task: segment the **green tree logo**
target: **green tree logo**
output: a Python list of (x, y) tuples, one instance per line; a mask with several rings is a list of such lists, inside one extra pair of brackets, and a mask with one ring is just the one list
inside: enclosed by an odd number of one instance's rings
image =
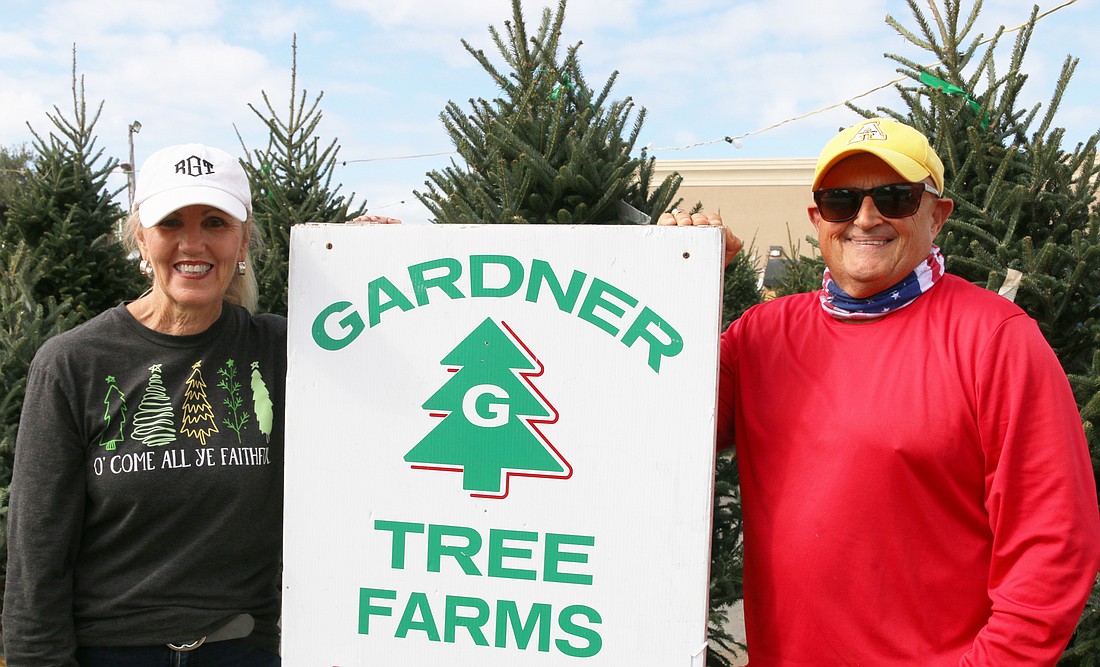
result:
[(440, 362), (454, 375), (421, 406), (443, 420), (405, 455), (404, 460), (412, 464), (414, 469), (463, 472), (463, 488), (474, 497), (503, 498), (508, 494), (510, 476), (522, 476), (565, 479), (572, 475), (572, 468), (539, 429), (538, 424), (551, 424), (557, 421), (558, 413), (531, 383), (529, 379), (542, 375), (543, 366), (505, 323), (500, 326), (488, 317)]

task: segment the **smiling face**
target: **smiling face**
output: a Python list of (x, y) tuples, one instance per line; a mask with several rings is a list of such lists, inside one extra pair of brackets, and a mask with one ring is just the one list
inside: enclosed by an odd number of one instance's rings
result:
[[(922, 193), (921, 205), (913, 215), (903, 218), (887, 218), (879, 212), (870, 197), (864, 198), (858, 214), (853, 220), (839, 223), (825, 221), (814, 204), (808, 210), (811, 221), (817, 230), (822, 256), (835, 283), (849, 295), (858, 298), (866, 298), (895, 285), (911, 272), (928, 256), (935, 238), (953, 208), (953, 201)], [(831, 168), (820, 184), (821, 188), (866, 188), (907, 181), (881, 160), (871, 154), (863, 153), (846, 158)]]
[(153, 269), (152, 301), (155, 320), (162, 321), (214, 322), (221, 311), (221, 305), (227, 289), (237, 272), (237, 263), (245, 259), (249, 237), (248, 226), (218, 209), (203, 205), (194, 205), (178, 209), (151, 228), (137, 229), (137, 241), (142, 257), (150, 263)]

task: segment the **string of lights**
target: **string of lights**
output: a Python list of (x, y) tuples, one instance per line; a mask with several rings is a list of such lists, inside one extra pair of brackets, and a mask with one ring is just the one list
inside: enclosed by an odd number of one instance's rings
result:
[[(823, 113), (839, 107), (905, 81), (910, 77), (902, 76), (864, 92), (853, 96), (843, 101), (828, 105), (778, 122), (763, 128), (746, 132), (741, 134), (682, 146), (649, 148), (650, 151), (664, 151), (685, 150), (725, 142), (732, 144), (736, 148), (741, 148), (743, 139), (750, 136), (757, 135), (776, 129), (784, 125)], [(1036, 16), (1036, 22), (1074, 3), (1078, 0), (1068, 0), (1057, 6)], [(1018, 31), (1030, 23), (1026, 22), (1011, 28), (1005, 29), (1003, 34), (1008, 34)], [(979, 42), (979, 46), (991, 43), (992, 37)], [(924, 67), (928, 69), (942, 63), (937, 61)]]
[(352, 163), (359, 163), (383, 161), (403, 160), (456, 154), (456, 151), (447, 151), (441, 152), (401, 156), (397, 156), (347, 160), (341, 161), (342, 167)]

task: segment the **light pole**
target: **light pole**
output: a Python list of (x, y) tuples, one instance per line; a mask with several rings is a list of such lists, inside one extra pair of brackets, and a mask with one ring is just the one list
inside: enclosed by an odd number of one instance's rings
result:
[(134, 193), (136, 185), (136, 168), (134, 156), (134, 134), (139, 133), (142, 126), (140, 122), (136, 120), (129, 125), (128, 130), (129, 153), (128, 186), (129, 203), (131, 212), (133, 211)]

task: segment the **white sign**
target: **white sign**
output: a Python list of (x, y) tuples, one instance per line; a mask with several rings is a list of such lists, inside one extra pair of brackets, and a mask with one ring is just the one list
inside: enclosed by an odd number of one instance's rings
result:
[(607, 665), (702, 666), (705, 657), (722, 247), (719, 230), (648, 226), (414, 225), (303, 225), (292, 229), (286, 462), (283, 653), (287, 667)]

